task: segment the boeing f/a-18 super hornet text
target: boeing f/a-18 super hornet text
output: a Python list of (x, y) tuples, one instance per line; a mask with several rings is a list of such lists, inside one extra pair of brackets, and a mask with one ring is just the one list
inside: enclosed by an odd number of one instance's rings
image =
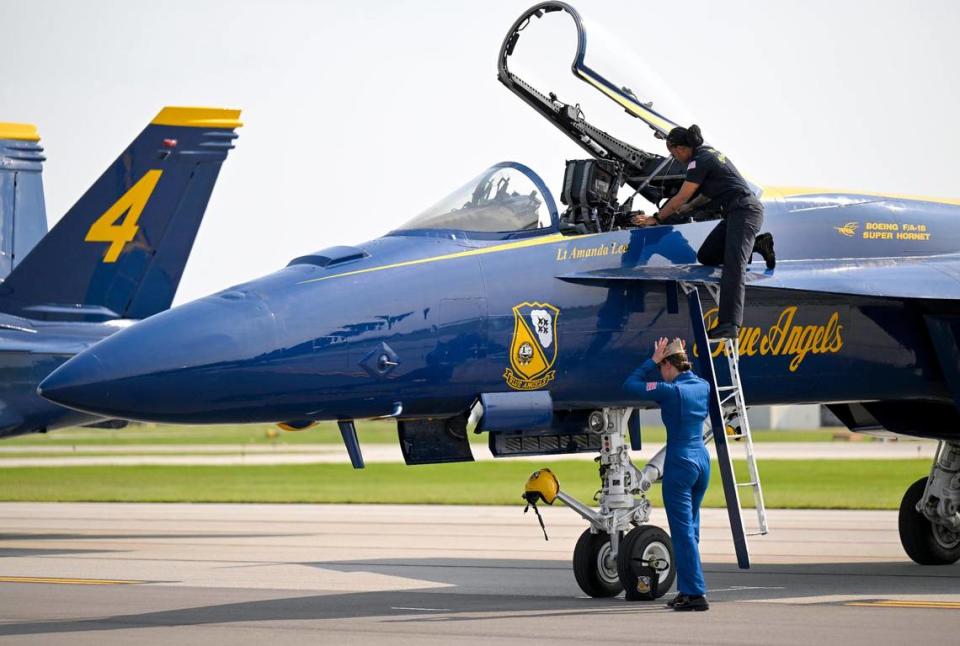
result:
[(221, 166), (236, 137), (234, 130), (240, 126), (238, 110), (168, 107), (163, 109), (47, 234), (41, 174), (42, 152), (35, 126), (0, 123), (0, 275), (5, 276), (0, 289), (0, 438), (76, 425), (119, 425), (124, 423), (57, 406), (37, 396), (37, 384), (68, 358), (136, 321), (170, 307)]
[[(632, 597), (657, 597), (667, 590), (673, 578), (669, 537), (646, 524), (651, 506), (642, 493), (662, 474), (658, 458), (639, 470), (630, 463), (628, 447), (640, 448), (637, 408), (654, 405), (629, 396), (622, 384), (660, 337), (687, 337), (713, 387), (711, 429), (717, 446), (739, 562), (748, 565), (736, 484), (730, 468), (726, 426), (751, 450), (742, 405), (824, 403), (854, 431), (884, 431), (942, 440), (930, 476), (911, 485), (903, 500), (899, 529), (908, 554), (919, 563), (950, 563), (960, 558), (960, 269), (960, 201), (756, 187), (766, 209), (765, 229), (776, 238), (779, 263), (774, 271), (752, 266), (747, 277), (747, 312), (738, 340), (708, 346), (705, 330), (715, 324), (713, 300), (720, 271), (697, 264), (695, 251), (713, 226), (716, 208), (703, 201), (687, 214), (689, 224), (638, 229), (621, 227), (633, 205), (620, 188), (659, 205), (679, 189), (686, 169), (665, 156), (640, 149), (586, 121), (584, 103), (565, 103), (555, 92), (541, 93), (513, 64), (537, 31), (557, 22), (574, 29), (573, 77), (612, 101), (612, 114), (636, 116), (662, 138), (676, 123), (588, 62), (586, 30), (577, 12), (566, 4), (548, 1), (525, 12), (510, 29), (499, 55), (499, 80), (588, 153), (589, 159), (567, 162), (560, 212), (546, 183), (528, 167), (510, 162), (495, 165), (430, 209), (377, 240), (300, 256), (277, 272), (154, 316), (110, 337), (64, 364), (40, 385), (44, 398), (105, 417), (180, 423), (282, 422), (301, 429), (318, 420), (337, 420), (355, 466), (363, 466), (353, 419), (393, 417), (407, 464), (472, 460), (467, 429), (487, 434), (494, 456), (600, 452), (600, 511), (559, 495), (590, 522), (576, 549), (573, 569), (582, 588), (594, 597), (616, 594), (624, 584)], [(712, 356), (728, 358), (733, 378), (715, 377)], [(761, 503), (755, 467), (748, 485)]]

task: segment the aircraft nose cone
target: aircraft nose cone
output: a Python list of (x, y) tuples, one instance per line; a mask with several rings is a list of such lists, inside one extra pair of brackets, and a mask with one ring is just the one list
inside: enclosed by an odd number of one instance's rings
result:
[(99, 375), (103, 374), (102, 365), (99, 360), (93, 353), (83, 352), (59, 367), (41, 382), (37, 390), (39, 395), (53, 402), (72, 408), (76, 408), (78, 404), (91, 399), (91, 389), (94, 393), (103, 386)]
[(215, 411), (223, 402), (225, 384), (231, 383), (229, 370), (250, 358), (265, 354), (275, 347), (275, 318), (263, 300), (251, 292), (228, 291), (169, 310), (120, 331), (75, 356), (51, 373), (37, 388), (40, 396), (66, 407), (103, 416), (148, 421), (176, 422), (197, 411)]

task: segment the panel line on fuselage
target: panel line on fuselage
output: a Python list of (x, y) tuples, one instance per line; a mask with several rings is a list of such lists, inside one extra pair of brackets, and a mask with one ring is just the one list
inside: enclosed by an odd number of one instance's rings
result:
[[(368, 268), (305, 280), (297, 284), (304, 284), (324, 281), (336, 278), (340, 278), (383, 270), (416, 265), (445, 260), (450, 260), (510, 250), (555, 243), (573, 239), (558, 233), (539, 238), (535, 238), (482, 248), (430, 257), (417, 259)], [(578, 236), (574, 239), (579, 240), (603, 234), (588, 234)]]

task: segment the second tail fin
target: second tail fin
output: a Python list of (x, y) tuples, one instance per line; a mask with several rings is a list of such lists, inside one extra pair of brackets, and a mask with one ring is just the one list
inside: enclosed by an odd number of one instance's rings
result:
[(32, 318), (78, 320), (100, 320), (112, 318), (144, 318), (170, 307), (222, 163), (233, 146), (240, 111), (215, 108), (169, 108), (164, 108), (0, 285), (0, 310)]
[(42, 178), (43, 149), (39, 144), (39, 137), (36, 127), (30, 124), (0, 123), (0, 278), (5, 278), (47, 232), (47, 225)]

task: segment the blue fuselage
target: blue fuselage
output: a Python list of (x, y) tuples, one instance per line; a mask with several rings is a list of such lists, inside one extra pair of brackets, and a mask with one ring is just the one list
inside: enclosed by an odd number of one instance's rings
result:
[(99, 322), (95, 323), (41, 321), (0, 314), (0, 430), (0, 438), (97, 422), (99, 417), (58, 406), (36, 394), (39, 383), (58, 367), (75, 355), (132, 322), (128, 321)]
[[(455, 415), (466, 410), (480, 393), (526, 388), (550, 389), (555, 408), (570, 409), (629, 403), (621, 384), (661, 336), (691, 338), (688, 312), (669, 308), (665, 288), (634, 283), (584, 284), (563, 277), (598, 269), (695, 263), (697, 248), (715, 221), (581, 236), (548, 235), (498, 240), (470, 240), (440, 232), (414, 231), (394, 234), (360, 245), (367, 257), (327, 265), (295, 264), (267, 276), (162, 313), (117, 334), (76, 358), (43, 384), (57, 401), (105, 416), (177, 423), (219, 423), (368, 418), (395, 414), (401, 405), (403, 417)], [(743, 380), (747, 401), (753, 404), (895, 400), (950, 400), (923, 334), (922, 309), (910, 300), (747, 289), (747, 311), (741, 338)], [(821, 195), (766, 201), (765, 231), (773, 232), (781, 268), (793, 260), (935, 256), (960, 250), (959, 207), (931, 202)], [(550, 370), (524, 376), (511, 369), (519, 308), (555, 307), (555, 340), (542, 351)], [(709, 298), (703, 294), (707, 321), (716, 315)], [(764, 271), (756, 260), (750, 270)]]

